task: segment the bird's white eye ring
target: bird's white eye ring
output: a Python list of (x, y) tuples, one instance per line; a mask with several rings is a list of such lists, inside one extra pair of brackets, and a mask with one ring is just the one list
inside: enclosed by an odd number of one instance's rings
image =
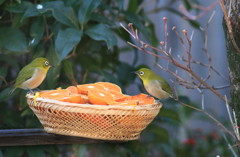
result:
[(145, 74), (143, 73), (145, 72), (141, 71), (138, 73), (142, 76)]
[(45, 65), (48, 66), (49, 65), (48, 61), (45, 61)]

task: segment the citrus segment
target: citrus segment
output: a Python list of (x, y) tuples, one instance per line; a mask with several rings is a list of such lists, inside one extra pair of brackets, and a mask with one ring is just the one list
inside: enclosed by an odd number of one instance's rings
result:
[(126, 97), (125, 101), (130, 100), (138, 100), (139, 101), (138, 105), (140, 105), (151, 104), (155, 102), (155, 99), (152, 97), (142, 93), (139, 94), (134, 96)]
[(97, 90), (89, 90), (88, 93), (88, 97), (89, 101), (91, 104), (104, 105), (108, 105), (114, 102), (115, 102), (114, 99), (114, 97), (109, 93), (103, 90), (99, 90), (95, 89)]
[(67, 90), (70, 92), (70, 96), (72, 94), (78, 94), (78, 91), (76, 86), (70, 86), (65, 89)]
[(100, 85), (94, 84), (84, 84), (82, 85), (77, 85), (77, 90), (79, 94), (82, 94), (87, 95), (89, 90), (97, 89), (100, 90), (104, 90), (104, 87)]
[(116, 91), (122, 93), (122, 92), (121, 88), (117, 85), (109, 82), (98, 82), (94, 84), (101, 85), (105, 88), (105, 90), (109, 91), (110, 90)]
[(77, 103), (81, 104), (85, 104), (86, 102), (86, 101), (83, 97), (82, 98), (80, 94), (75, 94), (77, 95), (73, 95), (61, 98), (57, 99), (56, 100), (64, 102)]
[(42, 92), (39, 93), (39, 96), (44, 98), (53, 99), (57, 99), (62, 98), (70, 95), (68, 94), (71, 93), (67, 90), (63, 89), (59, 89), (59, 90), (46, 91)]
[(117, 102), (125, 100), (126, 95), (123, 94), (117, 91), (111, 90), (109, 90), (108, 93), (109, 93), (113, 96), (115, 101)]

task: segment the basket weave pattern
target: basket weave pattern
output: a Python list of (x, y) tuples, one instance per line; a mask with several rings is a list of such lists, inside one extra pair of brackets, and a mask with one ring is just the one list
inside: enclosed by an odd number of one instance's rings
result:
[(29, 106), (33, 111), (40, 121), (44, 128), (45, 132), (65, 135), (76, 136), (98, 139), (111, 140), (133, 140), (138, 139), (142, 130), (146, 128), (149, 123), (153, 120), (158, 113), (162, 105), (160, 103), (156, 103), (147, 105), (135, 106), (119, 106), (115, 105), (113, 106), (81, 104), (67, 103), (48, 99), (38, 98), (34, 101), (33, 95), (27, 93), (27, 102)]

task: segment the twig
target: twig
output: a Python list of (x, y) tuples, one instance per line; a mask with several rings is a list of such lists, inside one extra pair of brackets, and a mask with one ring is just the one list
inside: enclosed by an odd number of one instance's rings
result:
[(193, 4), (194, 7), (199, 9), (203, 10), (201, 13), (195, 16), (190, 14), (186, 9), (184, 6), (185, 5), (180, 5), (179, 8), (182, 12), (187, 18), (192, 20), (196, 20), (202, 17), (206, 14), (220, 2), (217, 1), (215, 2), (208, 7), (206, 8), (195, 4), (194, 6)]
[(203, 91), (199, 88), (197, 88), (198, 92), (201, 94), (202, 98), (201, 102), (202, 106), (202, 110), (204, 110), (205, 106), (204, 101), (204, 96)]
[(168, 58), (161, 56), (146, 50), (143, 48), (141, 48), (130, 42), (127, 42), (128, 44), (138, 49), (139, 50), (143, 51), (147, 53), (156, 57), (158, 57), (168, 61), (170, 61)]
[(204, 114), (212, 120), (226, 132), (234, 138), (236, 138), (232, 132), (228, 130), (225, 126), (214, 117), (212, 115), (205, 111), (200, 109), (184, 103), (180, 101), (177, 99), (175, 99), (176, 101), (180, 103), (180, 104), (192, 109), (193, 109), (200, 112)]
[[(225, 96), (226, 102), (226, 106), (229, 118), (230, 121), (233, 129), (236, 137), (239, 142), (240, 139), (238, 129), (236, 126), (238, 124), (233, 122), (233, 120), (232, 115), (229, 108), (229, 103), (228, 105), (226, 94)], [(236, 118), (235, 121), (236, 122)]]

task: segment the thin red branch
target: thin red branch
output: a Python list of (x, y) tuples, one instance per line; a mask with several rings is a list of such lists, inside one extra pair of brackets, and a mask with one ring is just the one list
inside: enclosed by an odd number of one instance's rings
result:
[(189, 46), (186, 52), (187, 52), (188, 57), (186, 58), (188, 58), (187, 61), (187, 66), (190, 70), (191, 66), (191, 59), (192, 61), (191, 52), (191, 44), (192, 46), (191, 42), (192, 43), (190, 39), (189, 40), (187, 32), (185, 29), (182, 31), (185, 36)]

